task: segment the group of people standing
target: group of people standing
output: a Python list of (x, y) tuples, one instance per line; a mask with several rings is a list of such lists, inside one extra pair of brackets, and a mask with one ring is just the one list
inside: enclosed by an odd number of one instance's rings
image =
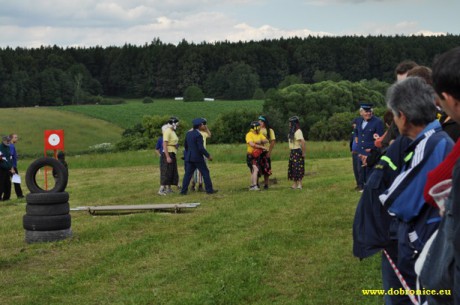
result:
[[(8, 136), (3, 136), (2, 141), (0, 145), (0, 200), (5, 201), (10, 200), (11, 194), (11, 187), (13, 177), (18, 177), (18, 172), (17, 168), (18, 156), (15, 146), (19, 138), (17, 134), (11, 134)], [(23, 198), (23, 193), (21, 187), (20, 181), (13, 179), (13, 183), (16, 195), (18, 199)]]
[[(249, 188), (250, 191), (260, 191), (259, 181), (259, 177), (264, 176), (264, 189), (269, 189), (269, 177), (272, 173), (271, 168), (271, 154), (276, 142), (276, 138), (274, 130), (272, 129), (266, 116), (259, 116), (258, 121), (251, 122), (249, 131), (246, 135), (247, 153), (247, 164), (251, 173), (251, 184)], [(294, 116), (289, 119), (289, 132), (288, 137), (290, 152), (288, 167), (288, 179), (293, 181), (291, 189), (302, 190), (302, 181), (305, 174), (305, 155), (306, 151), (305, 140), (300, 125), (300, 120), (298, 116)]]
[[(365, 125), (361, 129), (371, 128), (362, 121), (370, 121), (362, 114), (362, 119), (356, 120), (354, 154), (360, 167), (366, 168), (361, 179), (357, 182), (362, 194), (356, 210), (353, 228), (353, 254), (362, 259), (382, 251), (381, 267), (383, 287), (385, 291), (393, 290), (407, 292), (385, 296), (385, 304), (451, 304), (460, 305), (460, 141), (458, 137), (460, 126), (460, 46), (439, 56), (434, 62), (432, 70), (409, 61), (402, 62), (396, 69), (397, 80), (388, 90), (386, 100), (390, 114), (386, 115), (387, 131), (383, 133), (383, 122), (378, 123), (379, 127), (370, 131), (365, 139), (361, 140), (359, 127)], [(434, 185), (452, 178), (452, 188), (445, 206), (434, 200), (430, 190)], [(434, 293), (411, 295), (409, 291), (428, 291)], [(372, 137), (375, 131), (374, 141), (366, 144)]]
[[(192, 180), (191, 191), (204, 191), (209, 194), (213, 194), (217, 192), (213, 187), (206, 161), (212, 161), (212, 157), (206, 149), (206, 140), (212, 136), (207, 124), (207, 120), (203, 118), (197, 118), (192, 121), (193, 127), (186, 133), (183, 156), (185, 172), (181, 186), (179, 182), (177, 156), (179, 148), (179, 139), (176, 133), (179, 122), (178, 117), (171, 117), (167, 123), (162, 126), (162, 136), (157, 140), (156, 151), (160, 159), (160, 184), (159, 195), (165, 195), (174, 192), (171, 186), (178, 186), (181, 194), (185, 195), (189, 190), (189, 185)], [(276, 136), (266, 116), (260, 115), (257, 120), (250, 123), (250, 129), (245, 138), (247, 146), (247, 164), (251, 174), (249, 191), (260, 191), (259, 178), (263, 176), (264, 182), (263, 189), (268, 190), (270, 182), (269, 178), (272, 174), (271, 161), (271, 155), (276, 143)], [(305, 172), (305, 158), (306, 148), (304, 136), (300, 128), (300, 119), (296, 116), (289, 118), (289, 143), (290, 153), (288, 169), (288, 179), (293, 181), (291, 188), (298, 190), (302, 189), (302, 182)]]
[(158, 192), (159, 195), (166, 195), (173, 192), (172, 186), (176, 186), (181, 189), (180, 193), (184, 195), (187, 194), (190, 181), (193, 178), (191, 190), (204, 191), (209, 194), (213, 194), (217, 192), (213, 187), (209, 171), (206, 160), (212, 161), (212, 156), (206, 151), (206, 139), (212, 136), (207, 124), (207, 120), (203, 118), (197, 118), (192, 121), (193, 127), (187, 132), (185, 141), (183, 158), (185, 167), (185, 174), (182, 183), (182, 187), (179, 183), (179, 178), (177, 160), (179, 148), (179, 139), (176, 132), (180, 120), (176, 117), (171, 117), (166, 124), (162, 126), (162, 135), (158, 140), (156, 147), (157, 154), (160, 156), (160, 188)]

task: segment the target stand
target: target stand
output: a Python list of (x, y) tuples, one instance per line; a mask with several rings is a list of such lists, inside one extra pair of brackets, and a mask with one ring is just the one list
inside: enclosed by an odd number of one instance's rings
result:
[[(58, 150), (64, 151), (64, 130), (45, 130), (44, 133), (44, 154), (45, 158), (47, 155), (47, 151), (52, 150), (54, 158), (57, 159), (57, 154)], [(44, 171), (45, 177), (45, 189), (48, 189), (47, 176), (48, 169), (47, 171), (46, 167)]]

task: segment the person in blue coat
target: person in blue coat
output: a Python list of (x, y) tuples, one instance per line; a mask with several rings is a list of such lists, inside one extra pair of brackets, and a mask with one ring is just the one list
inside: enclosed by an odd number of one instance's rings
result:
[(449, 153), (453, 146), (453, 140), (442, 130), (441, 125), (436, 118), (435, 93), (432, 87), (419, 77), (408, 77), (408, 78), (392, 85), (387, 94), (387, 106), (393, 111), (395, 123), (401, 135), (408, 137), (412, 141), (405, 150), (404, 164), (399, 175), (395, 178), (390, 187), (379, 196), (379, 200), (387, 211), (398, 219), (398, 228), (397, 233), (398, 245), (396, 266), (410, 289), (415, 289), (417, 276), (414, 269), (416, 260), (423, 247), (438, 227), (441, 220), (438, 208), (431, 205), (426, 204), (423, 195), (423, 190), (427, 180), (427, 174), (439, 165)]
[(202, 174), (205, 186), (206, 193), (211, 194), (218, 192), (214, 190), (210, 176), (209, 170), (205, 162), (205, 156), (209, 161), (213, 161), (211, 156), (204, 147), (203, 137), (199, 131), (200, 130), (204, 131), (205, 127), (204, 123), (207, 122), (202, 118), (197, 118), (192, 121), (193, 129), (187, 132), (184, 146), (185, 150), (184, 154), (185, 170), (185, 175), (184, 175), (181, 193), (183, 195), (187, 194), (189, 183), (193, 176), (195, 170), (198, 169)]
[(355, 133), (355, 141), (357, 144), (357, 152), (360, 158), (359, 161), (359, 179), (358, 186), (361, 192), (370, 174), (371, 170), (370, 168), (366, 166), (366, 157), (370, 154), (372, 149), (376, 149), (374, 142), (376, 138), (382, 136), (384, 132), (384, 125), (382, 120), (374, 116), (373, 112), (372, 105), (362, 103), (359, 111), (363, 111), (362, 117), (357, 119)]

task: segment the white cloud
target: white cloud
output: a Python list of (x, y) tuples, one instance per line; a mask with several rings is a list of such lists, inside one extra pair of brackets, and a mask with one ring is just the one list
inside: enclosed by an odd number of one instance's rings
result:
[[(391, 35), (398, 34), (409, 35), (414, 34), (435, 35), (440, 33), (424, 30), (420, 24), (410, 20), (398, 23), (379, 24), (375, 21), (353, 26), (353, 28), (346, 30), (347, 22), (338, 17), (325, 19), (325, 25), (315, 24), (316, 28), (338, 24), (343, 32), (313, 31), (309, 29), (311, 21), (305, 15), (305, 23), (297, 22), (295, 27), (283, 28), (283, 16), (289, 16), (290, 5), (286, 3), (286, 12), (280, 15), (280, 19), (263, 19), (264, 13), (271, 17), (278, 6), (271, 7), (275, 0), (93, 0), (66, 1), (60, 0), (0, 0), (0, 32), (1, 30), (0, 47), (11, 46), (37, 47), (43, 45), (52, 45), (67, 46), (120, 45), (127, 43), (142, 45), (156, 38), (168, 43), (177, 43), (184, 39), (190, 42), (215, 41), (245, 41), (297, 36), (297, 37), (333, 35)], [(329, 5), (350, 18), (356, 18), (341, 8), (337, 9), (338, 4), (394, 2), (399, 0), (291, 0), (297, 2)], [(363, 14), (354, 7), (350, 12)], [(405, 0), (410, 2), (424, 0)]]
[(416, 35), (435, 36), (444, 35), (447, 33), (441, 32), (435, 32), (427, 30), (420, 30), (420, 24), (415, 21), (409, 21), (405, 20), (395, 24), (389, 23), (374, 23), (370, 22), (364, 23), (358, 28), (351, 29), (346, 32), (339, 34), (346, 35), (405, 35)]
[(412, 34), (416, 35), (431, 36), (444, 36), (448, 34), (444, 32), (434, 32), (427, 30), (420, 30), (422, 31), (418, 31)]
[(307, 0), (306, 3), (312, 5), (318, 6), (322, 6), (338, 4), (349, 4), (347, 3), (354, 4), (360, 3), (385, 2), (396, 2), (400, 0)]
[(306, 29), (288, 30), (284, 30), (273, 27), (269, 25), (264, 25), (260, 27), (256, 28), (250, 26), (245, 23), (241, 23), (234, 26), (232, 33), (228, 34), (226, 37), (227, 40), (232, 41), (247, 41), (252, 40), (273, 39), (283, 37), (287, 38), (292, 37), (306, 37), (310, 35), (313, 36), (331, 36), (331, 33), (323, 32), (316, 32)]

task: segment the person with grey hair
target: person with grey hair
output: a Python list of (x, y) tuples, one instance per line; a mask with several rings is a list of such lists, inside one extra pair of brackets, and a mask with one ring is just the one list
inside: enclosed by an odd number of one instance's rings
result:
[(401, 135), (409, 138), (411, 142), (405, 151), (403, 168), (388, 189), (378, 197), (390, 214), (395, 216), (399, 222), (397, 235), (398, 240), (397, 267), (411, 289), (415, 289), (416, 277), (414, 268), (415, 262), (424, 245), (439, 225), (440, 218), (438, 209), (425, 203), (423, 192), (427, 174), (442, 162), (453, 146), (453, 142), (447, 134), (443, 131), (439, 122), (436, 118), (435, 93), (432, 87), (418, 77), (410, 77), (392, 85), (387, 94), (387, 105), (392, 111), (394, 115), (394, 121)]

